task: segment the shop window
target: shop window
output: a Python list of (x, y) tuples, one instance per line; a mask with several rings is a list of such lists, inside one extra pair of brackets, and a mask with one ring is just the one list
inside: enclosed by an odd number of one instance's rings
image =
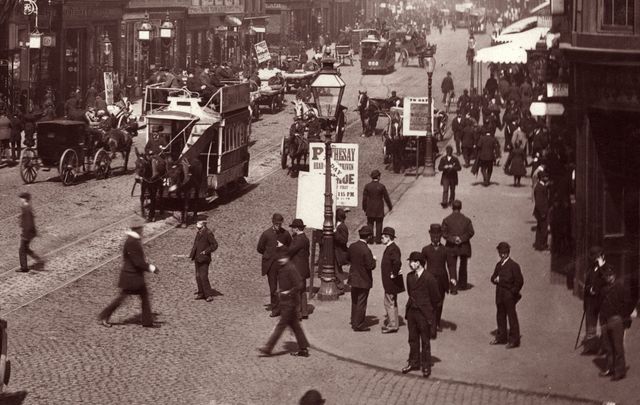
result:
[(634, 0), (601, 0), (601, 28), (604, 30), (633, 30), (634, 20)]

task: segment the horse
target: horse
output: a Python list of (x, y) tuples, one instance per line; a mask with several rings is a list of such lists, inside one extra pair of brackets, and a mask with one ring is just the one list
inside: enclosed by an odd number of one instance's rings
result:
[(389, 131), (385, 133), (385, 138), (384, 142), (385, 146), (385, 152), (384, 162), (392, 164), (393, 171), (398, 174), (401, 170), (403, 165), (403, 155), (405, 147), (405, 140), (402, 134), (402, 119), (397, 111), (392, 111), (390, 114), (390, 118)]
[(183, 157), (177, 161), (170, 163), (165, 176), (164, 184), (169, 193), (174, 193), (182, 203), (181, 225), (188, 226), (188, 204), (192, 193), (193, 195), (193, 217), (197, 219), (197, 202), (199, 198), (199, 193), (203, 178), (204, 170), (202, 163), (198, 158), (191, 161)]
[(156, 201), (162, 198), (163, 184), (163, 179), (166, 173), (166, 161), (160, 156), (150, 156), (140, 152), (135, 147), (135, 153), (137, 157), (135, 164), (135, 171), (137, 178), (132, 190), (132, 195), (135, 188), (135, 184), (140, 183), (141, 187), (140, 201), (141, 215), (145, 217), (145, 200), (149, 198), (149, 210), (147, 219), (150, 221), (155, 221), (155, 217)]
[(128, 131), (123, 129), (117, 128), (119, 129), (111, 129), (103, 133), (101, 142), (101, 146), (103, 147), (111, 153), (111, 159), (115, 159), (116, 153), (121, 153), (124, 161), (124, 172), (126, 173), (128, 169), (128, 162), (133, 141), (132, 137)]

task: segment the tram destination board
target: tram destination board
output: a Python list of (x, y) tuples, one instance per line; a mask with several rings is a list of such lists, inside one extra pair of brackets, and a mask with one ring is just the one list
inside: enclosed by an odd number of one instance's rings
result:
[(403, 107), (403, 135), (408, 136), (426, 136), (429, 129), (429, 125), (431, 117), (429, 103), (427, 97), (405, 97)]

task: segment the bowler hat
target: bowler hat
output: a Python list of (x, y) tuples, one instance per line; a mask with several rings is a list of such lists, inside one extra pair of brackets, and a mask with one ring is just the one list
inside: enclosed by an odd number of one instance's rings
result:
[(274, 213), (272, 217), (272, 222), (275, 223), (281, 223), (285, 220), (284, 219), (282, 215), (278, 213)]
[(503, 252), (509, 252), (510, 250), (510, 246), (507, 242), (501, 241), (497, 246), (497, 248), (498, 252), (502, 253)]
[(392, 239), (396, 237), (395, 233), (395, 229), (391, 227), (384, 227), (383, 232), (382, 230), (382, 235), (387, 235), (391, 237)]
[(136, 229), (143, 228), (144, 226), (144, 220), (140, 217), (136, 215), (130, 222), (130, 226), (129, 224), (130, 229)]
[(19, 198), (26, 199), (24, 200), (29, 201), (31, 200), (31, 196), (30, 193), (26, 192), (22, 192), (19, 194)]
[(336, 220), (341, 221), (343, 221), (345, 218), (346, 220), (346, 212), (344, 209), (340, 208), (339, 207), (336, 211)]
[(416, 251), (412, 251), (408, 259), (410, 261), (417, 261), (423, 264), (425, 263), (425, 259), (421, 252)]
[(440, 224), (436, 223), (432, 224), (431, 224), (429, 228), (429, 234), (442, 234), (442, 228)]
[(599, 246), (592, 246), (589, 250), (589, 256), (591, 260), (594, 260), (604, 253), (603, 248)]
[(370, 226), (367, 225), (360, 227), (359, 231), (358, 231), (360, 236), (366, 236), (373, 235), (373, 232)]
[(370, 177), (373, 179), (379, 179), (381, 175), (380, 171), (376, 169), (375, 169), (370, 173)]
[(320, 393), (316, 390), (312, 389), (307, 391), (300, 400), (299, 403), (301, 405), (321, 405), (325, 403), (325, 400)]
[(297, 218), (295, 219), (294, 219), (290, 225), (290, 227), (295, 228), (305, 229), (305, 225), (302, 219)]

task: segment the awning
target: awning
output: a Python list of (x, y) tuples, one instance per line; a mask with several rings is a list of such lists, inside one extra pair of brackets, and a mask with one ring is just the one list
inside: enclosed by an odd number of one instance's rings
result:
[(474, 58), (474, 62), (485, 63), (494, 63), (517, 64), (525, 64), (527, 61), (527, 52), (522, 48), (512, 43), (505, 43), (500, 45), (484, 48), (479, 50)]
[(234, 16), (226, 15), (224, 19), (224, 22), (226, 26), (233, 27), (237, 27), (242, 26), (242, 20), (239, 18)]
[(512, 43), (526, 50), (531, 50), (535, 49), (537, 41), (542, 37), (545, 37), (548, 31), (549, 31), (549, 27), (537, 27), (518, 33), (506, 34), (502, 34), (498, 36), (495, 40), (495, 42), (500, 43)]
[[(538, 15), (536, 14), (546, 15), (550, 14), (550, 4), (550, 0), (547, 0), (530, 10), (529, 13), (532, 15)], [(543, 9), (548, 8), (549, 10), (545, 10)]]
[(532, 28), (537, 27), (537, 16), (530, 16), (532, 17), (527, 17), (517, 21), (504, 28), (501, 32), (502, 35), (506, 34), (515, 33), (521, 32)]
[(265, 33), (266, 30), (265, 27), (261, 27), (251, 26), (251, 30), (256, 33)]

